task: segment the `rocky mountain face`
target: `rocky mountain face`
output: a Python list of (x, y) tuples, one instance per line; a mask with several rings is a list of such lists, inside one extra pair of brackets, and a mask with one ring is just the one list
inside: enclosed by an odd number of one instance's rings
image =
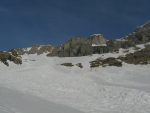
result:
[(94, 54), (92, 53), (103, 53), (107, 51), (108, 52), (106, 49), (106, 39), (100, 34), (93, 34), (95, 35), (91, 35), (89, 38), (85, 39), (79, 37), (70, 39), (70, 40), (56, 48), (52, 51), (53, 52), (47, 55), (48, 56), (52, 56), (67, 57), (83, 56)]
[(46, 56), (52, 56), (67, 57), (82, 56), (91, 55), (92, 53), (92, 48), (88, 42), (84, 39), (78, 38), (73, 38), (71, 39), (64, 44), (61, 45), (53, 50), (52, 53), (51, 53)]
[(127, 40), (131, 42), (133, 43), (131, 44), (138, 44), (145, 43), (150, 41), (150, 22), (147, 23), (137, 28), (134, 32), (130, 34), (126, 37), (124, 38)]
[(65, 57), (69, 57), (84, 56), (94, 54), (99, 54), (112, 52), (116, 52), (120, 49), (118, 48), (122, 48), (126, 49), (127, 48), (137, 46), (135, 45), (145, 43), (150, 41), (150, 21), (142, 26), (138, 27), (135, 31), (127, 36), (120, 39), (108, 40), (101, 34), (94, 34), (88, 37), (89, 38), (84, 38), (78, 37), (72, 38), (65, 43), (57, 47), (54, 47), (50, 45), (34, 45), (30, 48), (24, 49), (26, 48), (20, 49), (15, 49), (18, 53), (19, 55), (28, 54), (36, 54), (41, 55), (39, 54), (47, 53), (47, 56), (54, 56)]
[(17, 53), (15, 50), (11, 50), (8, 52), (0, 52), (0, 61), (6, 65), (9, 66), (9, 65), (8, 61), (12, 62), (16, 64), (22, 64), (22, 62), (21, 58)]
[[(125, 37), (118, 39), (111, 40), (107, 40), (102, 34), (94, 34), (88, 37), (89, 38), (84, 38), (78, 37), (72, 38), (63, 44), (57, 47), (54, 47), (50, 45), (34, 45), (30, 48), (19, 48), (11, 50), (11, 51), (15, 51), (18, 55), (31, 54), (38, 54), (36, 55), (44, 54), (44, 53), (48, 55), (46, 56), (53, 57), (51, 56), (66, 57), (70, 57), (85, 56), (95, 54), (99, 54), (113, 52), (118, 52), (120, 48), (122, 48), (126, 49), (130, 47), (134, 47), (138, 44), (143, 44), (147, 42), (150, 42), (150, 22), (147, 23), (139, 27), (132, 33)], [(8, 60), (19, 63), (15, 60), (15, 55), (11, 55), (14, 53), (6, 52), (2, 52), (0, 53), (1, 57), (2, 58), (0, 58), (3, 63), (7, 63), (6, 62), (4, 62)], [(20, 61), (19, 64), (21, 63)]]
[(87, 39), (77, 38), (72, 39), (65, 43), (54, 49), (52, 53), (48, 54), (48, 56), (52, 56), (67, 57), (82, 56), (94, 54), (99, 54), (112, 52), (116, 52), (121, 48), (122, 48), (126, 49), (130, 47), (134, 47), (138, 44), (142, 44), (148, 42), (150, 42), (150, 22), (147, 23), (139, 27), (132, 33), (127, 36), (120, 39), (108, 40), (102, 35), (100, 34), (95, 34), (88, 37)]

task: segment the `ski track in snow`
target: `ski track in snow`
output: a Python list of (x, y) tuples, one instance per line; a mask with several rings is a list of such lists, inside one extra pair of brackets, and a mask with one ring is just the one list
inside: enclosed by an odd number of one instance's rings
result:
[[(123, 67), (109, 67), (103, 68), (101, 67), (93, 69), (89, 69), (89, 61), (94, 60), (100, 56), (106, 58), (110, 56), (118, 57), (116, 56), (118, 55), (109, 53), (110, 54), (88, 56), (82, 57), (61, 58), (55, 57), (47, 57), (43, 55), (38, 56), (36, 55), (23, 55), (23, 64), (19, 66), (10, 63), (10, 67), (7, 67), (0, 63), (0, 85), (2, 86), (20, 91), (26, 94), (30, 94), (34, 96), (34, 95), (46, 100), (56, 103), (61, 104), (77, 109), (86, 113), (150, 113), (150, 82), (149, 84), (150, 78), (150, 65), (145, 66), (124, 64)], [(74, 64), (81, 63), (83, 64), (83, 70), (76, 66), (70, 68), (59, 65), (62, 63), (66, 63), (70, 62)], [(2, 106), (0, 106), (0, 110), (7, 110), (3, 113), (9, 113), (9, 110)]]

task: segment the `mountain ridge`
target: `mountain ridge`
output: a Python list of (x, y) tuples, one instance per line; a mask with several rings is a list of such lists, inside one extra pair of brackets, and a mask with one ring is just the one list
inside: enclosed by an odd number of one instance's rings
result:
[[(135, 31), (134, 31), (128, 35), (119, 39), (108, 40), (101, 34), (95, 34), (91, 35), (85, 39), (84, 39), (80, 37), (75, 37), (70, 39), (64, 43), (56, 47), (54, 47), (50, 44), (46, 45), (33, 45), (32, 47), (28, 48), (18, 48), (12, 49), (8, 51), (4, 52), (0, 52), (0, 59), (3, 63), (8, 65), (7, 60), (15, 62), (17, 64), (21, 64), (20, 58), (17, 57), (26, 54), (35, 54), (39, 55), (44, 54), (49, 57), (55, 56), (60, 57), (73, 57), (86, 56), (94, 54), (102, 54), (107, 53), (118, 52), (120, 48), (127, 49), (131, 47), (136, 47), (136, 45), (140, 44), (144, 44), (148, 42), (150, 42), (150, 21), (146, 23), (136, 28)], [(15, 56), (15, 58), (13, 54), (17, 55)]]

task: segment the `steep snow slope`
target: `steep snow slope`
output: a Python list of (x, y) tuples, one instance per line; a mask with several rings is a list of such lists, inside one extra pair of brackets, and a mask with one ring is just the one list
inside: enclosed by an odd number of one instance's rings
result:
[[(149, 76), (150, 70), (150, 65), (142, 65), (134, 66), (136, 65), (123, 64), (123, 67), (110, 67), (102, 68), (102, 67), (91, 69), (89, 67), (89, 61), (94, 60), (99, 57), (107, 57), (112, 56), (116, 57), (123, 54), (121, 49), (119, 54), (115, 54), (109, 53), (110, 54), (97, 55), (81, 57), (62, 58), (54, 57), (47, 57), (44, 55), (23, 55), (23, 64), (19, 66), (10, 63), (10, 67), (7, 67), (0, 63), (0, 85), (6, 87), (20, 91), (26, 93), (24, 94), (29, 94), (37, 96), (54, 103), (61, 104), (77, 109), (86, 113), (146, 113), (150, 112), (150, 74)], [(59, 65), (62, 63), (67, 63), (69, 62), (75, 64), (79, 63), (83, 63), (83, 70), (76, 66), (72, 67), (66, 67)]]

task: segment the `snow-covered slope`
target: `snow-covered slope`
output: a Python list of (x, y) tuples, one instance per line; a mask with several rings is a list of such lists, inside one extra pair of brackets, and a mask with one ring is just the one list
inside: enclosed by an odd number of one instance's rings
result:
[(35, 96), (30, 95), (25, 93), (17, 92), (19, 91), (13, 90), (8, 88), (0, 87), (0, 113), (84, 113), (82, 112), (77, 110), (70, 107), (58, 104), (45, 100), (42, 99)]
[[(5, 87), (22, 92), (24, 95), (28, 95), (37, 96), (43, 100), (45, 100), (51, 103), (55, 103), (60, 105), (68, 106), (69, 109), (76, 113), (76, 109), (82, 112), (89, 113), (149, 113), (150, 111), (150, 65), (132, 65), (124, 63), (122, 67), (108, 67), (102, 68), (104, 67), (95, 68), (91, 69), (89, 66), (89, 62), (97, 58), (101, 57), (105, 58), (110, 57), (117, 57), (124, 54), (122, 48), (118, 54), (114, 53), (101, 54), (101, 55), (96, 54), (91, 56), (77, 57), (67, 57), (63, 58), (55, 57), (46, 57), (46, 55), (22, 55), (23, 64), (19, 66), (14, 64), (10, 62), (10, 66), (6, 67), (4, 64), (0, 64), (0, 86)], [(76, 66), (72, 67), (67, 67), (59, 65), (63, 63), (67, 63), (69, 62), (75, 64), (82, 63), (83, 67), (82, 69)], [(9, 101), (7, 104), (1, 101), (0, 104), (5, 104), (9, 107)], [(129, 52), (133, 52), (133, 48), (129, 48)], [(0, 100), (3, 95), (2, 96), (0, 92)], [(54, 111), (49, 111), (50, 113), (54, 113)], [(60, 110), (65, 113), (65, 110)], [(25, 111), (18, 111), (24, 113)], [(1, 88), (0, 91), (4, 91)], [(47, 113), (45, 110), (43, 113)], [(26, 111), (26, 112), (31, 113), (27, 111)]]

